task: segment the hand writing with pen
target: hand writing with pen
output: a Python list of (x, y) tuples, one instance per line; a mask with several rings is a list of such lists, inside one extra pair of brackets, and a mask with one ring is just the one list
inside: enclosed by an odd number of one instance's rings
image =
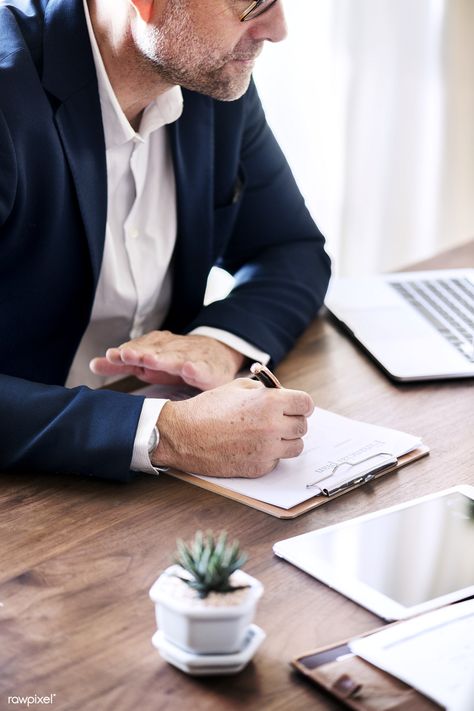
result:
[(210, 476), (225, 476), (259, 477), (271, 471), (281, 459), (296, 457), (303, 451), (303, 437), (307, 430), (307, 418), (312, 414), (314, 407), (311, 397), (303, 391), (291, 390), (268, 382), (268, 370), (261, 366), (257, 376), (265, 383), (247, 378), (234, 379), (244, 363), (244, 356), (221, 342), (206, 336), (173, 334), (167, 331), (155, 331), (111, 349), (102, 357), (95, 358), (91, 363), (92, 372), (103, 375), (134, 375), (147, 383), (186, 383), (204, 391), (192, 399), (166, 403), (158, 419), (159, 443), (151, 458), (154, 465), (172, 467)]

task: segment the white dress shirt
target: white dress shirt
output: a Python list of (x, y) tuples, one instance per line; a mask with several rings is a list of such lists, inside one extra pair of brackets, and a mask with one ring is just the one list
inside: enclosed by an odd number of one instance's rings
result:
[[(173, 163), (165, 126), (177, 120), (182, 113), (183, 101), (180, 86), (175, 86), (157, 97), (145, 110), (137, 133), (132, 127), (123, 112), (110, 83), (93, 31), (87, 4), (84, 0), (84, 8), (97, 75), (105, 139), (107, 174), (107, 219), (103, 260), (89, 325), (82, 339), (67, 378), (66, 387), (72, 387), (83, 384), (93, 387), (100, 387), (117, 378), (106, 378), (93, 374), (87, 366), (93, 357), (104, 354), (107, 349), (160, 327), (170, 306), (172, 284), (171, 260), (177, 233), (177, 212)], [(144, 403), (135, 438), (131, 469), (157, 473), (150, 461), (148, 450), (150, 438), (162, 408), (167, 401), (147, 398)], [(268, 356), (238, 337), (219, 329), (201, 327), (192, 332), (213, 337), (256, 360), (268, 360)]]

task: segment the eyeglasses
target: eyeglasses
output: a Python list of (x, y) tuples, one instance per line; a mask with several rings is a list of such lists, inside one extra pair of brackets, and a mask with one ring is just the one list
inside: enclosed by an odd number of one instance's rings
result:
[(271, 8), (278, 0), (254, 0), (246, 10), (241, 14), (240, 19), (241, 22), (246, 22), (252, 20), (258, 16), (262, 14)]

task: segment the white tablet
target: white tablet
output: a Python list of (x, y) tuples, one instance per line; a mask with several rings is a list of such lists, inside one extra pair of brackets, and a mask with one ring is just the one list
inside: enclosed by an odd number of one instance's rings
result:
[(453, 488), (359, 517), (335, 525), (278, 542), (272, 547), (275, 553), (378, 615), (388, 620), (403, 619), (474, 595), (474, 486), (458, 486)]

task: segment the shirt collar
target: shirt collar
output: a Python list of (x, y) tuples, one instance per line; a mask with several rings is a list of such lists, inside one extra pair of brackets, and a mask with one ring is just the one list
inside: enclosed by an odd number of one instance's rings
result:
[(85, 16), (98, 80), (98, 84), (105, 138), (106, 148), (126, 143), (131, 140), (144, 142), (152, 132), (178, 119), (182, 113), (183, 107), (183, 99), (180, 86), (174, 86), (158, 96), (147, 106), (143, 114), (138, 132), (133, 129), (125, 115), (118, 101), (107, 74), (93, 30), (88, 7), (87, 0), (83, 0)]

